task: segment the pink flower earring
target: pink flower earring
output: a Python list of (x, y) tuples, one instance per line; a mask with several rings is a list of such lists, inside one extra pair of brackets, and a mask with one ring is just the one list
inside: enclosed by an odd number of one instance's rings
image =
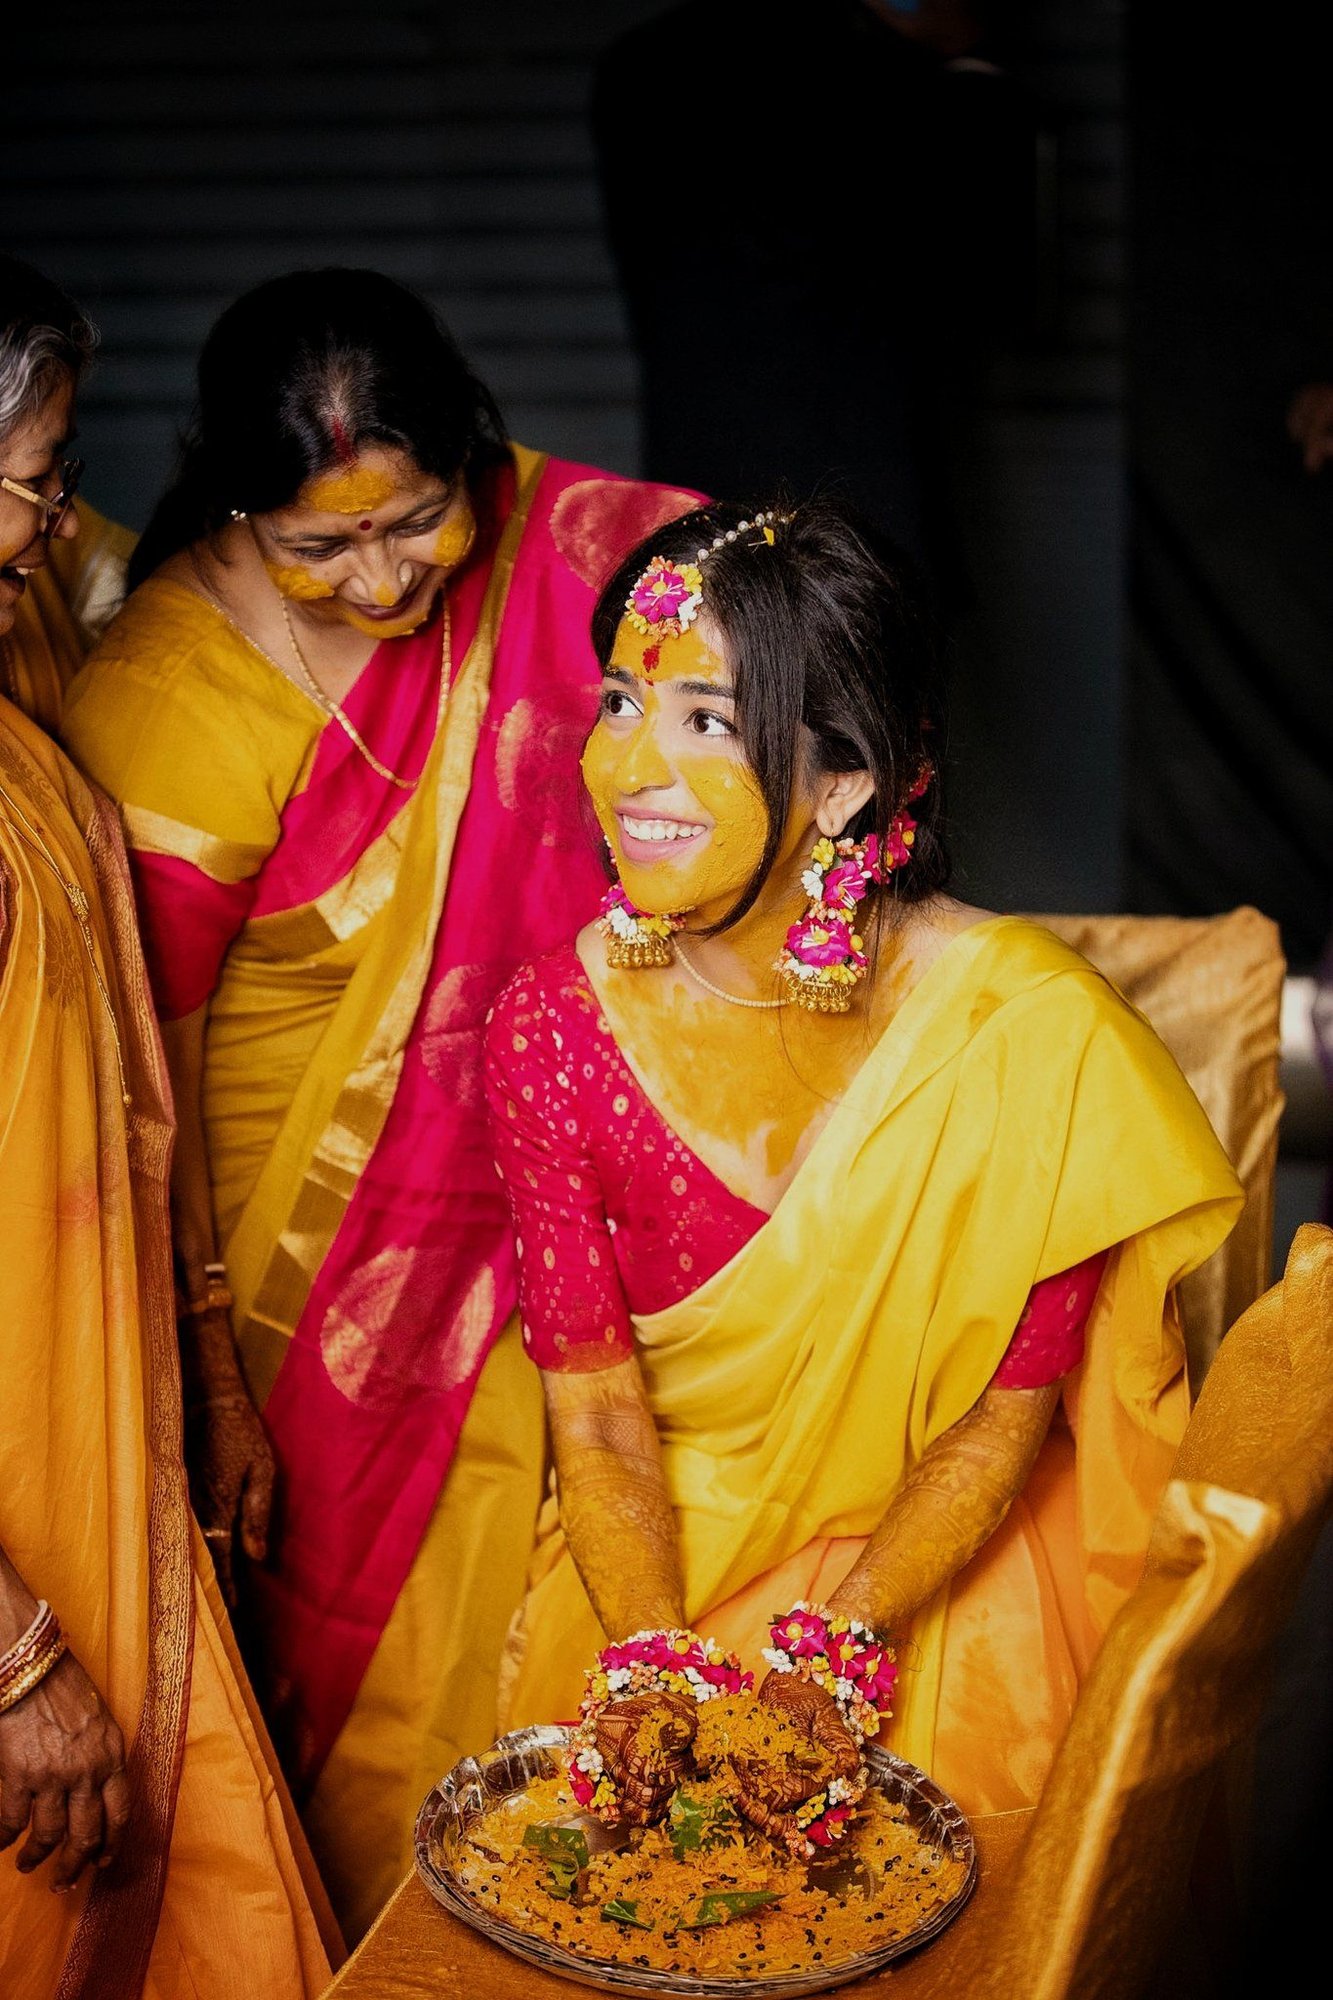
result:
[[(789, 929), (776, 968), (791, 997), (807, 1011), (839, 1014), (849, 1012), (855, 989), (869, 968), (863, 940), (856, 928), (857, 909), (871, 884), (882, 885), (892, 873), (910, 860), (917, 824), (904, 806), (894, 817), (882, 848), (876, 834), (861, 842), (820, 837), (801, 880), (810, 901), (803, 918)], [(909, 803), (922, 795), (930, 779), (927, 773), (908, 794)]]

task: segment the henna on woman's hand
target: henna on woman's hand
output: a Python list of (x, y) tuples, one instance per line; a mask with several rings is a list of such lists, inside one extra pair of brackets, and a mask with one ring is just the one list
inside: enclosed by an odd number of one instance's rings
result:
[(758, 1691), (759, 1702), (783, 1717), (809, 1746), (808, 1756), (802, 1751), (776, 1762), (737, 1754), (731, 1759), (738, 1783), (737, 1806), (747, 1819), (764, 1831), (777, 1836), (792, 1810), (836, 1778), (852, 1778), (860, 1766), (860, 1751), (834, 1699), (821, 1686), (792, 1675), (770, 1671)]
[(665, 1811), (671, 1796), (687, 1775), (687, 1751), (694, 1738), (698, 1711), (692, 1699), (663, 1692), (647, 1692), (607, 1706), (595, 1719), (596, 1746), (620, 1791), (622, 1817), (631, 1824), (648, 1825)]

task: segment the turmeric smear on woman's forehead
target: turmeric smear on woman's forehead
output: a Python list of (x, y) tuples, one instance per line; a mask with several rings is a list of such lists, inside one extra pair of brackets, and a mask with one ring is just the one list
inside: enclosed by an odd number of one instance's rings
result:
[(344, 470), (324, 473), (308, 481), (300, 492), (300, 503), (317, 511), (349, 514), (367, 512), (385, 504), (396, 491), (393, 479), (383, 471), (359, 465), (354, 465)]

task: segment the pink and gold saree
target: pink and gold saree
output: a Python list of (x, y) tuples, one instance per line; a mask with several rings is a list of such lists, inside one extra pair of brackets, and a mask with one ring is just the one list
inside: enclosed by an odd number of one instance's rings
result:
[[(489, 1149), (479, 1043), (489, 1003), (517, 962), (563, 938), (593, 910), (603, 880), (582, 806), (576, 757), (592, 715), (596, 670), (587, 631), (596, 586), (642, 534), (693, 504), (692, 495), (610, 479), (518, 449), (483, 501), (478, 548), (450, 585), (448, 646), (439, 619), (412, 638), (381, 643), (344, 706), (387, 767), (417, 781), (409, 794), (379, 779), (337, 727), (203, 598), (157, 578), (137, 592), (70, 693), (66, 730), (75, 755), (122, 804), (159, 1005), (178, 1016), (208, 1002), (204, 1107), (218, 1229), (234, 1293), (242, 1354), (278, 1455), (282, 1491), (273, 1554), (254, 1586), (270, 1713), (294, 1783), (309, 1800), (315, 1845), (351, 1928), (358, 1928), (406, 1860), (412, 1806), (445, 1762), (492, 1732), (495, 1664), (531, 1542), (542, 1472), (539, 1403), (501, 1334), (514, 1308), (515, 1280), (505, 1207)], [(396, 1849), (367, 1893), (366, 1820), (392, 1795)]]

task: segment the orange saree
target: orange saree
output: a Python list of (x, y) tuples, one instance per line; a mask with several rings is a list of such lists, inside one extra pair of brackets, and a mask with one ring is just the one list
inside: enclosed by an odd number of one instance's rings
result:
[(73, 1650), (102, 1692), (129, 1745), (133, 1811), (116, 1864), (61, 1898), (50, 1894), (48, 1867), (26, 1878), (0, 1860), (0, 1992), (20, 2000), (299, 2000), (322, 1991), (338, 1940), (245, 1681), (185, 1492), (166, 1193), (173, 1120), (135, 932), (126, 865), (114, 813), (28, 720), (0, 699), (0, 1201), (7, 1233), (0, 1268), (0, 1373), (7, 1403), (0, 1433), (0, 1543), (27, 1583), (58, 1610)]

